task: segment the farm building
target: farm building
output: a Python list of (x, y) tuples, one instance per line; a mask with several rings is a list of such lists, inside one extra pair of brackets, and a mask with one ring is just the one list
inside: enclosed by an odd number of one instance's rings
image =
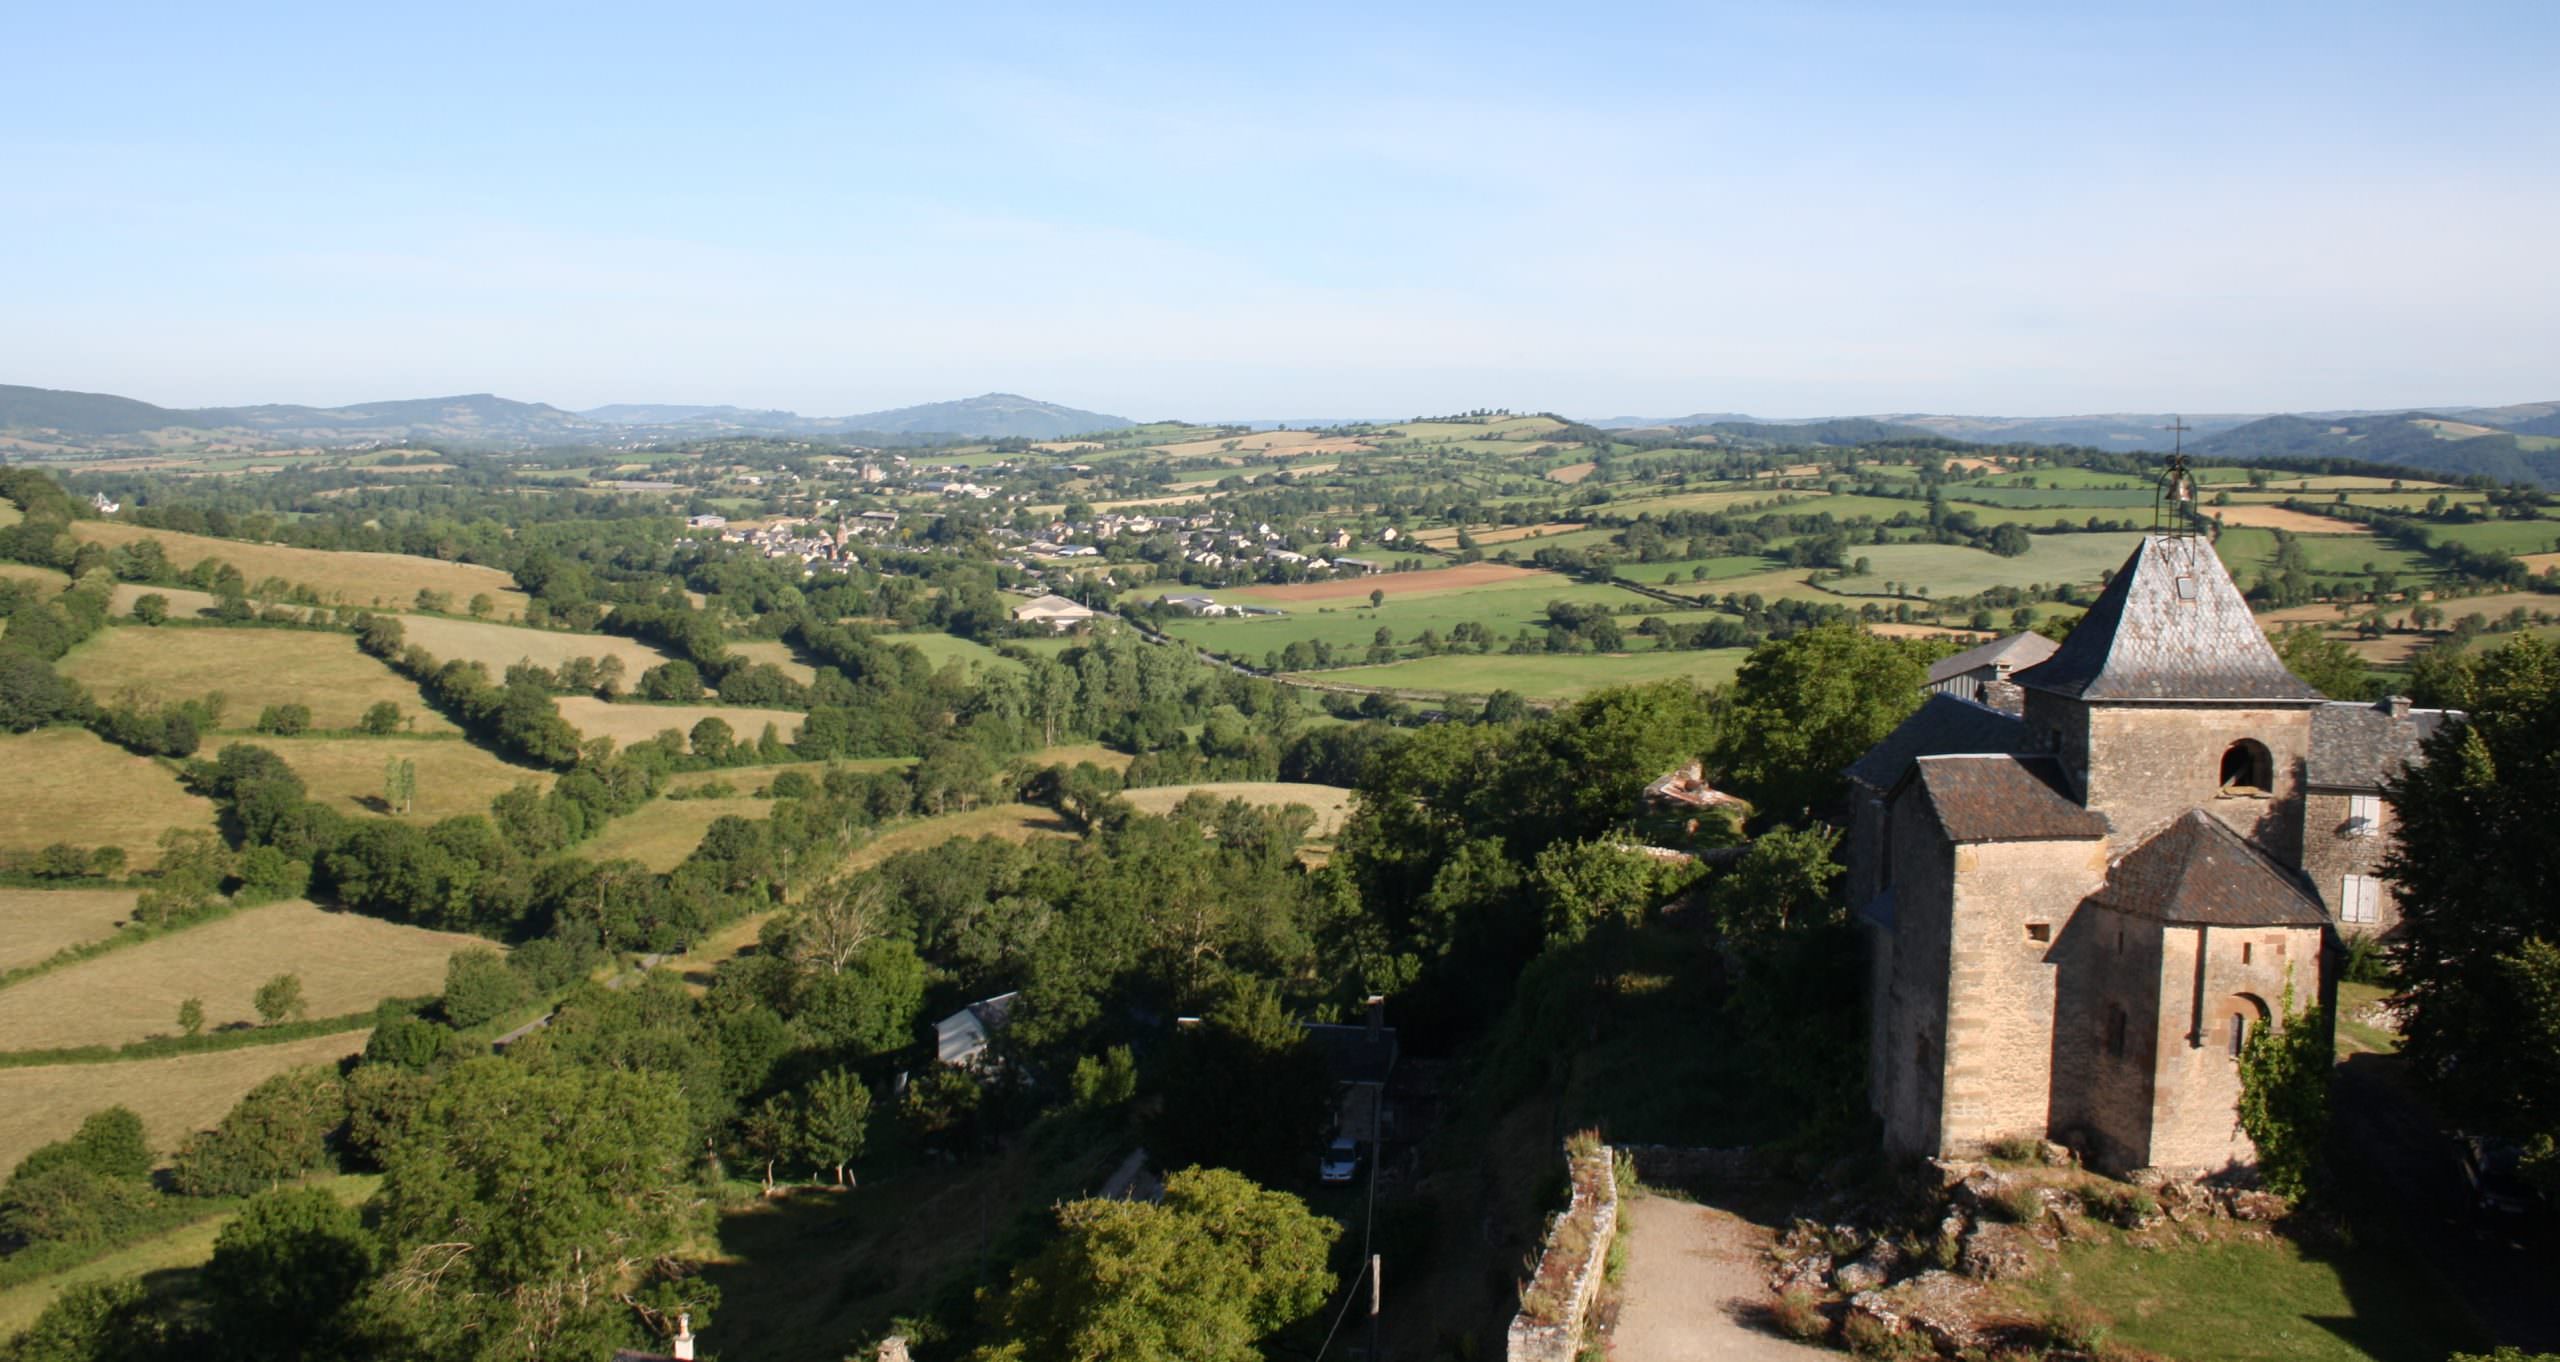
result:
[(2038, 633), (2022, 632), (1943, 658), (1929, 669), (1925, 690), (1931, 694), (1943, 694), (1976, 701), (1985, 700), (1985, 685), (2007, 681), (2012, 672), (2042, 663), (2053, 655), (2060, 645)]
[(1015, 606), (1010, 614), (1017, 623), (1044, 625), (1053, 632), (1062, 633), (1087, 625), (1096, 617), (1096, 612), (1068, 598), (1054, 594), (1047, 594)]
[(988, 1047), (993, 1035), (1007, 1026), (1020, 996), (1018, 992), (1011, 992), (970, 1004), (936, 1023), (937, 1061), (947, 1065), (967, 1065), (975, 1063)]
[(2098, 1166), (2208, 1172), (2255, 1162), (2256, 1150), (2236, 1126), (2240, 1044), (2290, 995), (2302, 1006), (2325, 999), (2324, 957), (2334, 930), (2384, 926), (2363, 888), (2371, 860), (2343, 869), (2333, 845), (2346, 835), (2364, 859), (2388, 845), (2388, 828), (2358, 820), (2353, 801), (2408, 759), (2443, 715), (2386, 705), (2333, 705), (2284, 667), (2208, 541), (2183, 534), (2147, 535), (2076, 630), (2046, 661), (2011, 672), (2019, 713), (1940, 693), (1850, 768), (1849, 891), (1871, 940), (1869, 1094), (1893, 1151), (1938, 1156), (1974, 1153), (2005, 1137), (2069, 1142)]

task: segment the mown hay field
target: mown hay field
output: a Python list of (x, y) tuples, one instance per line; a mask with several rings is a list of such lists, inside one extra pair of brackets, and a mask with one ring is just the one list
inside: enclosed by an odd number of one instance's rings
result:
[(916, 648), (937, 668), (955, 660), (966, 665), (974, 664), (988, 671), (1001, 670), (1020, 671), (1020, 664), (1001, 656), (987, 645), (945, 633), (920, 631), (879, 635), (880, 642), (902, 644)]
[(642, 672), (669, 660), (667, 654), (636, 640), (608, 635), (554, 631), (433, 616), (411, 616), (401, 619), (406, 643), (422, 646), (440, 662), (459, 660), (480, 662), (494, 678), (502, 678), (506, 668), (524, 660), (551, 670), (572, 659), (620, 657), (625, 667), (624, 687), (634, 686)]
[(397, 704), (416, 732), (455, 732), (453, 725), (426, 705), (416, 686), (359, 649), (353, 635), (280, 629), (114, 627), (100, 632), (65, 656), (57, 669), (108, 701), (130, 686), (172, 701), (220, 692), (226, 699), (222, 728), (250, 729), (263, 707), (293, 702), (309, 706), (316, 729), (351, 729), (369, 706), (385, 700)]
[(156, 865), (160, 833), (171, 828), (215, 828), (215, 810), (210, 801), (187, 793), (168, 769), (148, 758), (129, 754), (83, 730), (57, 728), (0, 737), (0, 770), (7, 773), (6, 798), (0, 798), (0, 851), (31, 851), (62, 841), (85, 847), (116, 846), (126, 851), (129, 868), (139, 870)]
[[(0, 579), (34, 584), (50, 590), (58, 591), (68, 586), (70, 580), (67, 574), (56, 569), (36, 565), (11, 562), (0, 562)], [(10, 504), (0, 500), (0, 507), (6, 507)]]
[(1886, 581), (1901, 582), (1907, 594), (1925, 586), (1935, 598), (1969, 596), (1994, 587), (2021, 587), (2036, 583), (2094, 585), (2125, 561), (2141, 538), (2133, 533), (2033, 535), (2028, 553), (2009, 558), (1961, 545), (1912, 543), (1856, 546), (1852, 556), (1869, 560), (1869, 575), (1843, 579), (1832, 584), (1844, 592), (1883, 594)]
[(1610, 686), (1684, 678), (1702, 685), (1731, 681), (1747, 655), (1747, 649), (1669, 650), (1614, 654), (1445, 655), (1376, 666), (1329, 670), (1300, 674), (1307, 681), (1480, 697), (1495, 690), (1509, 690), (1531, 699), (1567, 700)]
[[(1646, 599), (1612, 585), (1579, 582), (1553, 573), (1509, 571), (1487, 584), (1471, 589), (1388, 597), (1382, 607), (1370, 607), (1365, 597), (1291, 605), (1286, 615), (1209, 618), (1176, 616), (1162, 624), (1166, 633), (1202, 647), (1254, 660), (1297, 641), (1323, 641), (1335, 649), (1337, 658), (1359, 656), (1374, 643), (1378, 629), (1387, 628), (1395, 646), (1409, 645), (1428, 629), (1447, 639), (1458, 624), (1475, 622), (1505, 640), (1524, 628), (1541, 635), (1547, 626), (1547, 606), (1556, 601), (1613, 609), (1648, 605)], [(1428, 577), (1436, 572), (1375, 576), (1364, 581), (1383, 584), (1399, 577)], [(1244, 590), (1212, 593), (1220, 599), (1256, 600)], [(1633, 617), (1622, 620), (1622, 627), (1634, 628)]]
[(415, 789), (405, 820), (424, 823), (459, 814), (485, 813), (493, 799), (518, 784), (530, 782), (547, 789), (555, 777), (552, 773), (514, 764), (460, 738), (278, 738), (254, 735), (242, 740), (276, 751), (305, 783), (311, 798), (347, 815), (388, 815), (385, 790), (388, 763), (398, 759), (414, 763)]
[(1219, 594), (1239, 601), (1287, 606), (1325, 602), (1364, 601), (1376, 591), (1390, 598), (1456, 591), (1506, 588), (1541, 579), (1565, 586), (1569, 580), (1531, 569), (1490, 562), (1482, 562), (1452, 567), (1288, 584), (1234, 588)]
[(300, 976), (309, 1017), (331, 1016), (362, 1010), (386, 997), (436, 993), (442, 988), (446, 960), (455, 951), (489, 944), (478, 938), (411, 927), (355, 914), (328, 912), (299, 900), (266, 905), (71, 964), (0, 989), (0, 1051), (123, 1044), (177, 1031), (178, 1006), (190, 996), (203, 1002), (208, 1030), (258, 1019), (252, 998), (259, 987), (280, 973)]
[(1489, 547), (1525, 539), (1575, 532), (1585, 528), (1585, 522), (1571, 521), (1540, 524), (1469, 527), (1463, 531), (1457, 527), (1447, 527), (1419, 532), (1413, 536), (1416, 541), (1429, 547), (1454, 550), (1461, 532), (1480, 545)]
[(570, 696), (557, 701), (560, 712), (585, 738), (610, 737), (620, 746), (645, 741), (670, 728), (689, 735), (696, 724), (707, 718), (718, 717), (728, 724), (737, 740), (753, 743), (770, 723), (784, 742), (792, 741), (806, 716), (797, 711), (753, 708), (740, 706), (610, 703), (587, 696)]
[(284, 1043), (157, 1059), (0, 1069), (0, 1166), (12, 1167), (40, 1145), (70, 1135), (87, 1115), (110, 1106), (125, 1105), (142, 1117), (150, 1145), (164, 1159), (188, 1133), (211, 1126), (256, 1084), (277, 1073), (307, 1065), (332, 1064), (363, 1049), (370, 1031), (360, 1029)]
[(457, 609), (476, 594), (489, 594), (501, 616), (522, 612), (529, 598), (515, 586), (513, 576), (499, 569), (408, 555), (317, 550), (215, 538), (147, 528), (117, 521), (74, 521), (71, 533), (80, 540), (118, 547), (147, 538), (158, 539), (171, 564), (182, 571), (209, 557), (238, 567), (253, 585), (271, 577), (314, 588), (326, 602), (397, 609), (408, 609), (422, 588), (450, 594)]
[(135, 602), (148, 595), (159, 595), (167, 601), (170, 615), (180, 618), (211, 618), (219, 600), (213, 594), (191, 589), (132, 583), (118, 583), (111, 597), (111, 611), (118, 616), (130, 616)]
[(754, 662), (774, 665), (795, 680), (807, 685), (815, 679), (817, 668), (799, 659), (789, 644), (779, 640), (754, 640), (729, 643), (729, 651), (734, 655), (744, 657)]
[(43, 961), (65, 948), (109, 937), (132, 912), (139, 891), (122, 889), (34, 889), (0, 888), (0, 970), (20, 968)]
[(1204, 794), (1220, 800), (1240, 800), (1253, 805), (1276, 807), (1301, 804), (1317, 814), (1309, 837), (1326, 840), (1338, 831), (1347, 815), (1354, 791), (1338, 786), (1297, 782), (1209, 782), (1193, 784), (1141, 787), (1124, 791), (1123, 798), (1144, 813), (1163, 815), (1193, 794)]

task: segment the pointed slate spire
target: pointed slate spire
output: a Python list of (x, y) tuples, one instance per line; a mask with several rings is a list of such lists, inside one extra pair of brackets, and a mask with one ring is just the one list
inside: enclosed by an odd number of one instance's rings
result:
[(2276, 653), (2206, 537), (2154, 533), (2145, 537), (2052, 659), (2012, 674), (2011, 681), (2024, 688), (2089, 701), (2313, 703), (2322, 698), (2316, 690), (2290, 673)]

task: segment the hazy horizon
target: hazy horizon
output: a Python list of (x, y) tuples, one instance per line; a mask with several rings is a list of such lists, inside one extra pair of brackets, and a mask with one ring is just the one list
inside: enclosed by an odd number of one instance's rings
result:
[(490, 6), (439, 9), (431, 28), (368, 10), (123, 16), (55, 6), (21, 16), (21, 84), (0, 134), (17, 203), (0, 228), (12, 275), (0, 381), (121, 394), (169, 406), (351, 403), (482, 391), (569, 408), (682, 401), (840, 415), (1002, 391), (1138, 419), (1323, 419), (1503, 406), (1600, 418), (1735, 411), (1773, 418), (1913, 412), (2006, 416), (2487, 406), (2560, 397), (2560, 274), (2548, 255), (2560, 142), (2543, 75), (2560, 52), (2560, 11), (2516, 2), (2420, 13), (2383, 6), (2163, 6), (2061, 15), (2031, 6), (1608, 7), (1565, 14), (1301, 7), (1279, 12), (983, 10), (959, 17), (775, 7), (738, 15), (635, 6), (606, 24)]

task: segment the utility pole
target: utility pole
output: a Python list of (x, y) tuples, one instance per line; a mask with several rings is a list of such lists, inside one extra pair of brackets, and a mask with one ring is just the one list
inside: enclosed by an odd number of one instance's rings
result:
[(1370, 1301), (1369, 1316), (1369, 1343), (1368, 1352), (1369, 1362), (1377, 1362), (1381, 1356), (1379, 1335), (1380, 1323), (1381, 1285), (1380, 1280), (1381, 1255), (1372, 1254), (1369, 1263)]

